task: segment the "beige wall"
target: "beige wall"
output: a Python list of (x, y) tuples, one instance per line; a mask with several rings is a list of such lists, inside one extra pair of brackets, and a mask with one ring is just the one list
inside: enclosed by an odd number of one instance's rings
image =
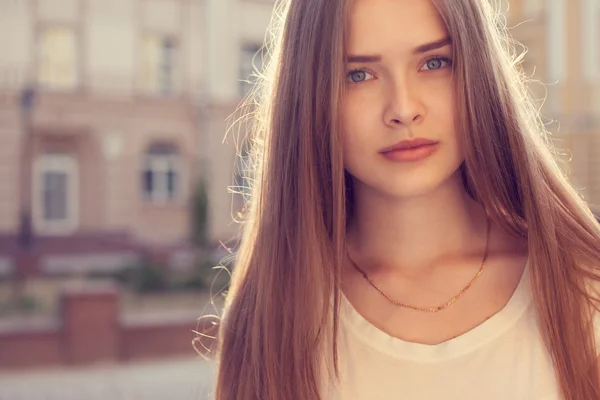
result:
[(21, 148), (20, 137), (17, 133), (20, 122), (18, 115), (18, 110), (15, 105), (16, 99), (11, 96), (6, 95), (2, 100), (4, 106), (0, 107), (0, 152), (0, 231), (9, 231), (15, 228), (18, 222), (19, 203), (18, 194), (19, 180), (18, 171), (20, 148)]

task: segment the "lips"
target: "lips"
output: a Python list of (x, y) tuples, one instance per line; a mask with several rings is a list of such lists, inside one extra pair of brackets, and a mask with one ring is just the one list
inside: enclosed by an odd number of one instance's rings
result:
[(380, 151), (382, 153), (386, 153), (394, 151), (413, 149), (419, 148), (419, 147), (432, 145), (438, 143), (432, 140), (421, 138), (409, 140), (404, 140), (386, 148)]
[(398, 143), (385, 149), (380, 152), (386, 159), (396, 162), (414, 162), (423, 160), (436, 152), (439, 143), (425, 139), (416, 139), (412, 140), (406, 140)]

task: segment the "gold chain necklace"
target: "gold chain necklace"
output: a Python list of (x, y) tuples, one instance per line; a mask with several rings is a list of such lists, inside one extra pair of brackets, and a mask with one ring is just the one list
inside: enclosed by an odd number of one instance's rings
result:
[(488, 250), (490, 230), (490, 223), (489, 218), (487, 222), (486, 245), (484, 255), (481, 265), (477, 273), (471, 280), (460, 292), (445, 303), (436, 307), (420, 307), (395, 301), (376, 285), (369, 277), (352, 259), (348, 254), (348, 257), (352, 265), (360, 272), (370, 285), (374, 288), (384, 297), (390, 302), (397, 306), (423, 312), (431, 312), (436, 313), (446, 308), (456, 302), (473, 284), (479, 277), (482, 274), (488, 254)]

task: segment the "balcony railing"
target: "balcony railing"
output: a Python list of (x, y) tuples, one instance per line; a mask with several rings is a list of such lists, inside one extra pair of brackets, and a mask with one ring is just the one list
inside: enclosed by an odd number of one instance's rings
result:
[(138, 83), (135, 75), (129, 74), (89, 74), (76, 81), (75, 85), (46, 84), (38, 82), (28, 68), (0, 67), (0, 105), (3, 98), (19, 92), (25, 87), (33, 84), (38, 91), (62, 94), (81, 94), (92, 97), (138, 98), (163, 100), (167, 99), (197, 101), (199, 100), (202, 92), (199, 82), (193, 83), (182, 82), (168, 90), (145, 87)]

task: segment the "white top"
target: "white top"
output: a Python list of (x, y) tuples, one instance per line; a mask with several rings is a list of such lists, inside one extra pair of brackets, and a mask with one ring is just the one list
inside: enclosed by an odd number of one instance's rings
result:
[(437, 345), (429, 345), (407, 342), (391, 336), (378, 329), (358, 313), (343, 295), (340, 310), (340, 325), (338, 342), (341, 383), (335, 387), (326, 383), (323, 400), (507, 400), (560, 400), (561, 396), (550, 357), (544, 345), (537, 321), (530, 283), (529, 270), (527, 266), (515, 291), (503, 309), (469, 332)]

